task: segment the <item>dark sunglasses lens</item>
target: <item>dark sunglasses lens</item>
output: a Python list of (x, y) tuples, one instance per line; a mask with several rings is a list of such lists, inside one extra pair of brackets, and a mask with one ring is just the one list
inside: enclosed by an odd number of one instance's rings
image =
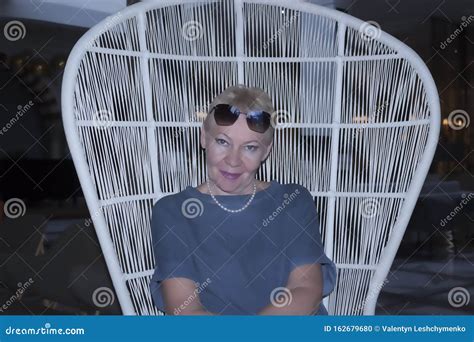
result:
[(271, 118), (270, 114), (267, 113), (262, 111), (257, 111), (259, 112), (249, 112), (247, 115), (247, 121), (250, 129), (260, 133), (264, 133), (269, 127)]
[(217, 124), (220, 125), (225, 126), (229, 126), (233, 124), (237, 119), (239, 115), (238, 113), (232, 110), (231, 106), (223, 104), (219, 104), (214, 107), (214, 118)]

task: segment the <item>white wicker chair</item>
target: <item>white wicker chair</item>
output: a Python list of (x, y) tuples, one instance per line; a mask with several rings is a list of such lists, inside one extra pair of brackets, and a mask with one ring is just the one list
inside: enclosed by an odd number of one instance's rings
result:
[(229, 85), (240, 83), (263, 88), (274, 98), (278, 111), (274, 149), (257, 176), (263, 180), (275, 179), (282, 183), (296, 182), (312, 191), (319, 214), (326, 252), (338, 265), (338, 281), (334, 292), (325, 300), (330, 314), (341, 315), (373, 314), (377, 300), (409, 220), (436, 148), (440, 120), (438, 96), (432, 77), (420, 57), (404, 44), (371, 24), (331, 9), (299, 1), (275, 1), (229, 0), (200, 2), (167, 0), (133, 5), (93, 27), (78, 41), (69, 57), (64, 75), (62, 98), (63, 117), (67, 140), (118, 298), (124, 314), (162, 314), (153, 304), (148, 284), (155, 268), (150, 230), (151, 208), (160, 197), (183, 190), (187, 185), (195, 186), (205, 180), (205, 159), (198, 140), (202, 116), (212, 98)]

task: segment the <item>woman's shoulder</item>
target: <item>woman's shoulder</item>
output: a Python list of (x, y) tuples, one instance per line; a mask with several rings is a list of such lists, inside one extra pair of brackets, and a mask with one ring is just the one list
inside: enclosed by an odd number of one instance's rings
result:
[(300, 184), (296, 183), (288, 183), (284, 184), (280, 184), (283, 191), (288, 194), (292, 193), (296, 195), (311, 196), (311, 194), (309, 190), (304, 186)]
[(154, 203), (153, 208), (154, 211), (161, 211), (172, 212), (181, 210), (181, 205), (177, 205), (183, 202), (186, 198), (187, 188), (179, 192), (169, 194), (161, 197)]

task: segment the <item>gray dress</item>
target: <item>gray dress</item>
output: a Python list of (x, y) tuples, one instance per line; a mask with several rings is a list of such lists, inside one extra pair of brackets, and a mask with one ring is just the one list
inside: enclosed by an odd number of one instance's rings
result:
[[(323, 297), (329, 295), (334, 288), (336, 279), (336, 266), (324, 253), (320, 234), (317, 210), (310, 192), (303, 186), (296, 184), (282, 184), (272, 180), (270, 186), (264, 190), (258, 191), (249, 206), (241, 212), (229, 213), (218, 206), (209, 194), (203, 194), (196, 188), (188, 186), (185, 190), (162, 198), (154, 205), (152, 215), (152, 238), (155, 256), (156, 268), (150, 284), (151, 292), (155, 305), (164, 312), (164, 303), (160, 289), (161, 281), (168, 278), (183, 277), (193, 280), (198, 286), (192, 295), (176, 310), (181, 310), (198, 295), (201, 302), (207, 310), (223, 315), (255, 315), (268, 304), (283, 305), (292, 299), (285, 287), (290, 273), (295, 267), (305, 264), (318, 263), (322, 265), (323, 283)], [(216, 195), (217, 200), (228, 209), (240, 209), (252, 195)], [(328, 314), (322, 302), (318, 314)]]

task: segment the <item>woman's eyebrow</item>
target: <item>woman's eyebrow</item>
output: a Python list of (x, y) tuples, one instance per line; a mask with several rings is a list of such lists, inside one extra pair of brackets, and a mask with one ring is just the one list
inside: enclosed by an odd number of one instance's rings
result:
[[(255, 142), (258, 144), (259, 144), (261, 143), (257, 140), (253, 140), (249, 141), (243, 143), (245, 144)], [(225, 136), (230, 140), (232, 141), (232, 140), (227, 134), (223, 133), (220, 133)]]

